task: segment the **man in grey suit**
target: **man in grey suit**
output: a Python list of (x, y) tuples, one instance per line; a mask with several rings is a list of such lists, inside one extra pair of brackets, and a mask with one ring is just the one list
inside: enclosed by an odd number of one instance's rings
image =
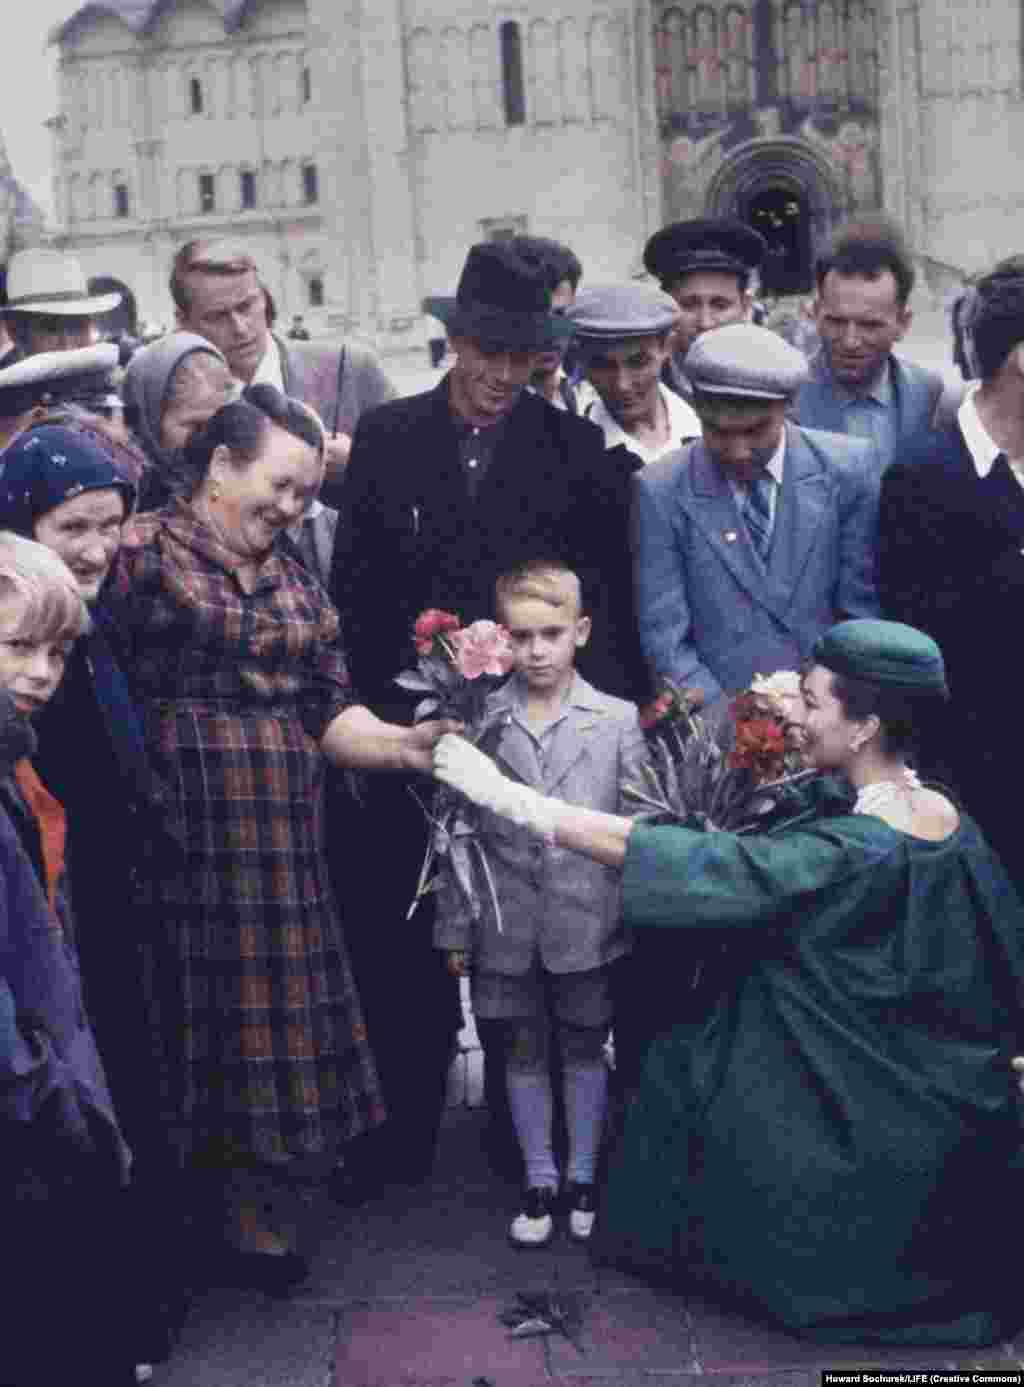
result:
[(177, 325), (205, 337), (221, 350), (240, 384), (269, 383), (317, 411), (328, 433), (323, 499), (336, 506), (356, 424), (363, 413), (398, 396), (371, 349), (351, 342), (341, 347), (287, 340), (272, 332), (272, 317), (266, 292), (258, 277), (257, 265), (245, 248), (230, 242), (190, 241), (176, 253), (170, 278), (170, 291), (175, 303)]
[(913, 317), (908, 303), (916, 279), (913, 263), (899, 230), (885, 220), (851, 225), (841, 230), (829, 251), (817, 260), (815, 320), (822, 347), (811, 359), (810, 377), (795, 394), (792, 415), (803, 426), (861, 436), (874, 442), (885, 467), (894, 459), (898, 445), (955, 411), (957, 400), (947, 393), (940, 374), (895, 355), (891, 349), (906, 333)]
[(787, 404), (807, 374), (805, 356), (769, 330), (749, 324), (734, 324), (704, 333), (692, 346), (683, 364), (695, 387), (694, 406), (702, 422), (704, 436), (634, 475), (634, 544), (640, 636), (653, 676), (703, 690), (708, 702), (747, 686), (754, 674), (801, 666), (819, 635), (838, 619), (879, 614), (874, 580), (880, 463), (872, 443), (805, 429), (786, 422)]

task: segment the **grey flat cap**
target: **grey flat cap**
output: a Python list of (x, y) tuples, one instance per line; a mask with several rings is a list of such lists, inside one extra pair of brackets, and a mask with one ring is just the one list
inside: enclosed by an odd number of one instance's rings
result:
[(683, 367), (696, 392), (771, 400), (789, 399), (808, 377), (809, 369), (805, 355), (770, 330), (753, 324), (735, 323), (703, 332), (691, 346), (684, 360)]
[(635, 337), (661, 335), (671, 330), (679, 319), (680, 312), (675, 300), (652, 285), (641, 283), (620, 283), (587, 287), (581, 290), (564, 316), (572, 323), (575, 336), (583, 341), (606, 341)]

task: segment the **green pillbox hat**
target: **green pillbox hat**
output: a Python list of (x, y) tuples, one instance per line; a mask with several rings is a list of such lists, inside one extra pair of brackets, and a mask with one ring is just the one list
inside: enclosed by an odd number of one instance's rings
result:
[(836, 624), (820, 637), (813, 650), (813, 658), (819, 664), (841, 675), (913, 693), (930, 693), (948, 696), (943, 657), (937, 643), (923, 632), (905, 624), (875, 619), (855, 619)]

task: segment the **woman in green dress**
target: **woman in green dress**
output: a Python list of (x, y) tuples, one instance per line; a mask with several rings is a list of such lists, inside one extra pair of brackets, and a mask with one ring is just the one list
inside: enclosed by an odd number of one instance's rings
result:
[(896, 622), (842, 622), (820, 640), (803, 683), (802, 731), (807, 759), (822, 772), (805, 790), (813, 816), (790, 828), (743, 836), (652, 824), (576, 809), (512, 784), (461, 738), (444, 737), (435, 752), (436, 774), (475, 801), (623, 872), (624, 913), (632, 928), (686, 929), (709, 945), (698, 992), (680, 1000), (681, 1023), (655, 1040), (611, 1170), (600, 1221), (603, 1256), (644, 1275), (704, 1289), (794, 1330), (825, 1341), (977, 1346), (1010, 1337), (1024, 1321), (1016, 1286), (1005, 1270), (1018, 1242), (1012, 1215), (1019, 1202), (1020, 1097), (1011, 1064), (1024, 1032), (1024, 906), (975, 825), (944, 794), (918, 784), (906, 762), (913, 725), (947, 695), (942, 657), (931, 638)]

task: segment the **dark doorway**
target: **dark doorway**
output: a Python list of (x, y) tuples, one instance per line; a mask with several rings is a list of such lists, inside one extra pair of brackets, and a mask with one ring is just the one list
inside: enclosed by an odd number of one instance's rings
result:
[(763, 185), (748, 198), (743, 212), (744, 220), (763, 235), (768, 244), (768, 251), (762, 273), (762, 285), (765, 292), (778, 295), (808, 292), (813, 283), (809, 208), (804, 195), (787, 184), (773, 183), (767, 187)]

